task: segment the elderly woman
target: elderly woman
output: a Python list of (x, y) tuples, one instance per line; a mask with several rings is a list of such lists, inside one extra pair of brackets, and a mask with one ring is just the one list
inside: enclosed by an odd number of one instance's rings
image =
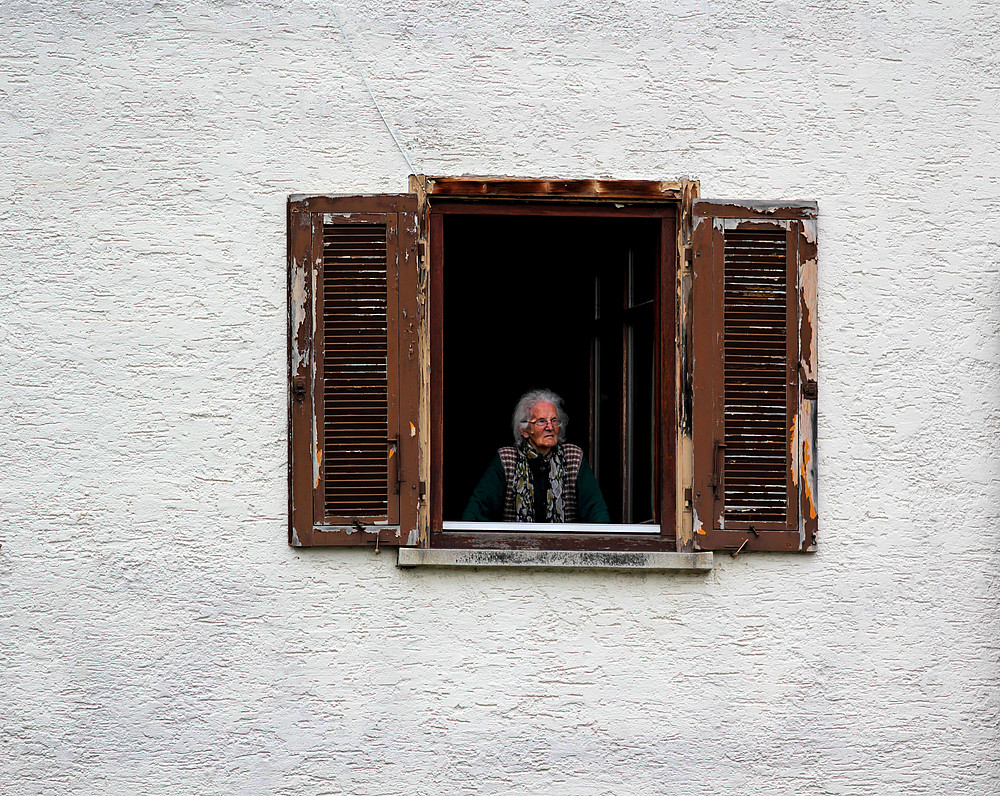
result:
[(608, 523), (609, 514), (596, 479), (580, 448), (564, 441), (567, 422), (560, 397), (549, 390), (535, 390), (522, 395), (511, 418), (515, 446), (500, 448), (470, 497), (462, 519), (475, 521)]

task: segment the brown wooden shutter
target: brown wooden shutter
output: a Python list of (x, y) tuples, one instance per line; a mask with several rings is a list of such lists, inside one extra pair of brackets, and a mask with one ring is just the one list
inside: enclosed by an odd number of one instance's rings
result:
[(694, 475), (693, 492), (695, 541), (702, 550), (810, 551), (816, 544), (816, 204), (811, 202), (732, 202), (706, 199), (693, 202), (694, 256), (692, 355)]
[(417, 542), (419, 373), (417, 335), (417, 235), (416, 198), (412, 195), (337, 197), (290, 197), (288, 208), (289, 240), (290, 514), (289, 542), (296, 546), (385, 544), (405, 545)]

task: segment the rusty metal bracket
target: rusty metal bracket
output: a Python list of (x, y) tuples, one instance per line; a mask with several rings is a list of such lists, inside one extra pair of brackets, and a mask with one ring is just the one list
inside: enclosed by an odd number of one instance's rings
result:
[(707, 485), (713, 487), (713, 495), (714, 499), (718, 500), (718, 491), (721, 484), (720, 474), (723, 470), (720, 466), (720, 452), (724, 453), (726, 447), (726, 443), (715, 440), (713, 450), (713, 469)]
[(396, 475), (395, 480), (394, 494), (401, 494), (401, 485), (406, 479), (402, 462), (401, 449), (401, 438), (398, 434), (393, 437), (387, 439), (386, 442), (390, 450), (389, 457), (396, 459), (395, 466)]

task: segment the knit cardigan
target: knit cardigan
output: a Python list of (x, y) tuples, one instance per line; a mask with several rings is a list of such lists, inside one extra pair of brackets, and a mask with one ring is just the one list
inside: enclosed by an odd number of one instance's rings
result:
[[(465, 521), (517, 521), (514, 507), (513, 464), (516, 453), (514, 447), (506, 447), (499, 450), (470, 496), (462, 517)], [(563, 443), (567, 461), (567, 475), (564, 487), (564, 501), (567, 522), (606, 523), (610, 521), (609, 513), (596, 479), (579, 446)]]

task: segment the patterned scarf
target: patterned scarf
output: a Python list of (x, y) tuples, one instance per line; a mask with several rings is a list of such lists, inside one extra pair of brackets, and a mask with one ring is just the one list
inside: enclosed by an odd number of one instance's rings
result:
[[(558, 445), (547, 454), (543, 455), (530, 445), (526, 439), (518, 446), (514, 469), (514, 481), (515, 503), (517, 522), (541, 522), (547, 520), (551, 522), (565, 522), (565, 509), (563, 495), (566, 473), (566, 456), (562, 445)], [(549, 487), (546, 497), (546, 518), (534, 518), (534, 488), (529, 460), (541, 459), (549, 464)]]

